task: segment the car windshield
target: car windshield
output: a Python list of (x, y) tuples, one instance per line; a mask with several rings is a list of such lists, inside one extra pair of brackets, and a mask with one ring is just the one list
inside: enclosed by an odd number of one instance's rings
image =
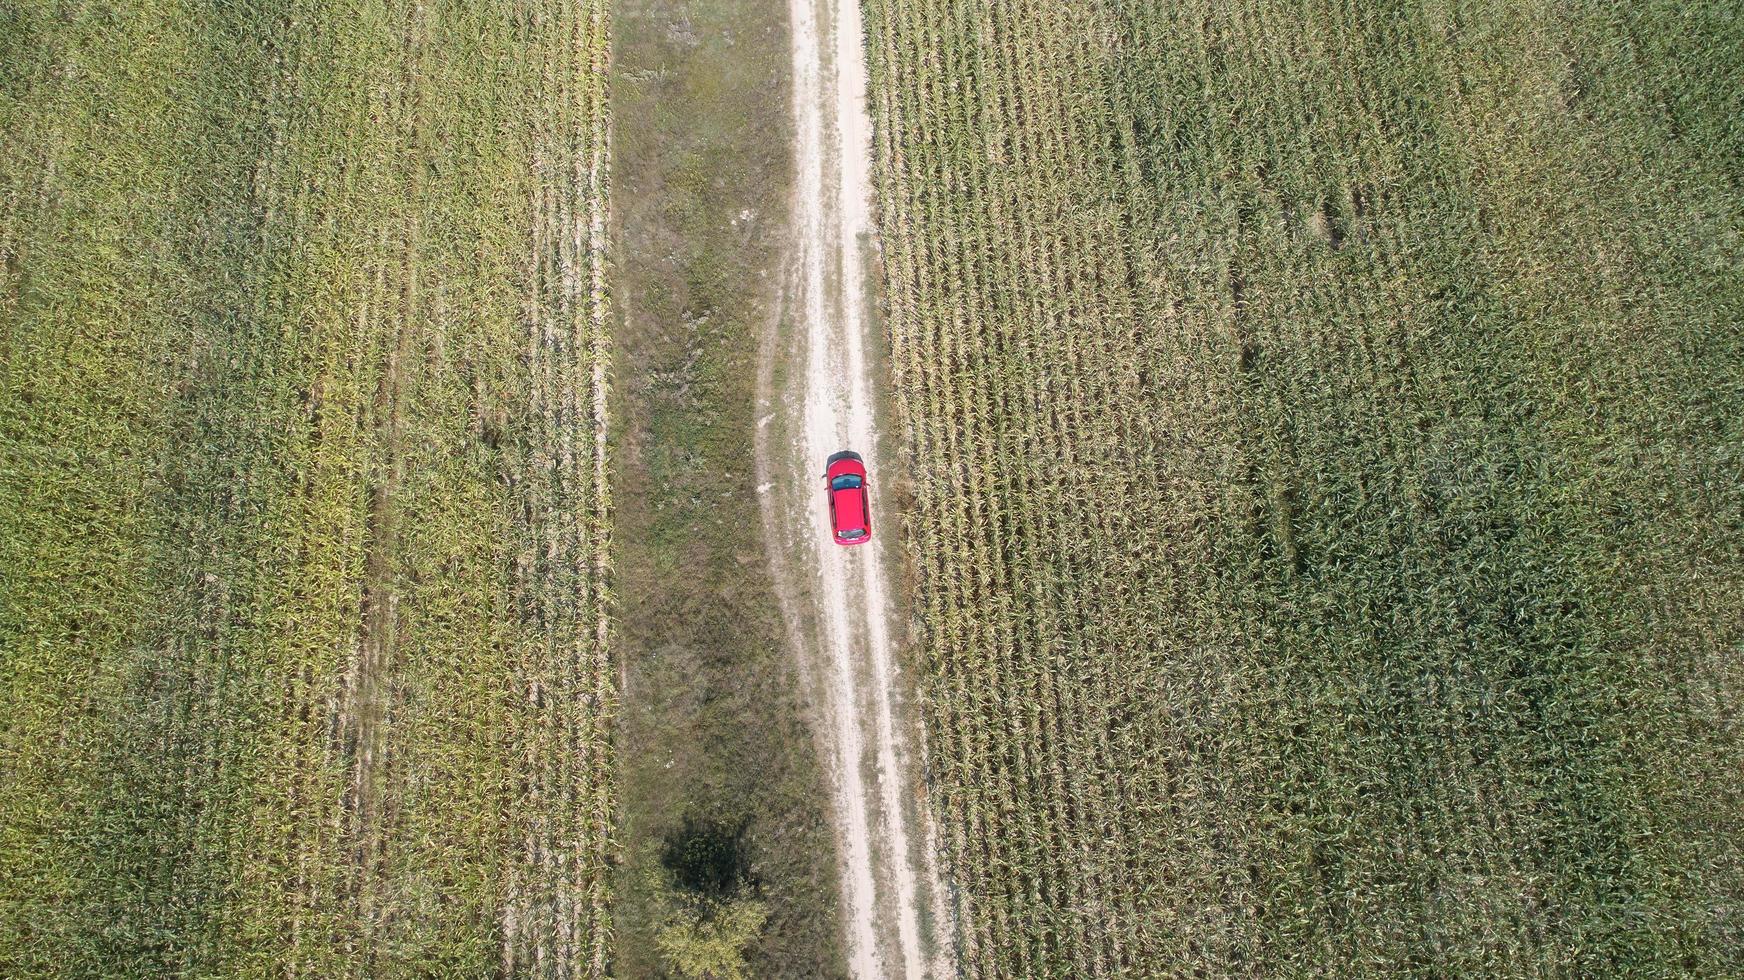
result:
[(866, 533), (861, 529), (849, 529), (840, 532), (839, 537), (846, 539), (856, 539), (861, 537)]
[(861, 477), (854, 475), (844, 475), (836, 477), (832, 480), (831, 485), (832, 490), (846, 490), (859, 488), (862, 484)]

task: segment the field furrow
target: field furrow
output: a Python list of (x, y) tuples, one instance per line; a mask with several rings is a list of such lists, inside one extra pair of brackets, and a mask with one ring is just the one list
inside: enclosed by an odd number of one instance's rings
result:
[(481, 975), (604, 976), (609, 966), (612, 670), (607, 649), (604, 292), (607, 22), (603, 6), (298, 3), (272, 9), (140, 3), (99, 10), (23, 7), (6, 17), (4, 200), (41, 202), (0, 213), (8, 295), (0, 337), (0, 452), (26, 466), (3, 476), (8, 604), (0, 630), (22, 659), (2, 753), (21, 778), (8, 797), (0, 872), (0, 971), (9, 976), (215, 975), (380, 976)]
[[(1664, 258), (1736, 230), (1718, 155), (1653, 116), (1640, 58), (1700, 93), (1677, 118), (1707, 134), (1730, 95), (1696, 82), (1732, 44), (1633, 43), (1670, 25), (1659, 8), (1616, 17), (1593, 6), (1422, 3), (1384, 10), (1354, 3), (1139, 4), (875, 0), (867, 5), (896, 400), (917, 494), (910, 538), (924, 623), (928, 744), (967, 977), (1461, 972), (1507, 976), (1612, 967), (1718, 969), (1735, 959), (1722, 936), (1740, 896), (1708, 833), (1737, 785), (1704, 804), (1687, 791), (1738, 758), (1736, 732), (1724, 726), (1685, 741), (1713, 665), (1698, 668), (1708, 614), (1681, 606), (1695, 633), (1669, 626), (1661, 590), (1696, 559), (1715, 583), (1737, 581), (1740, 565), (1689, 543), (1691, 533), (1730, 534), (1728, 492), (1683, 475), (1725, 457), (1728, 435), (1664, 426), (1679, 399), (1636, 382), (1669, 376), (1708, 407), (1738, 395), (1722, 378), (1737, 338), (1717, 329), (1738, 278)], [(1691, 225), (1666, 208), (1626, 209), (1674, 185), (1677, 206), (1726, 217)], [(1655, 735), (1610, 696), (1654, 712)], [(1667, 776), (1634, 793), (1641, 765)], [(1647, 829), (1679, 844), (1631, 845)], [(1683, 665), (1650, 681), (1645, 662)]]

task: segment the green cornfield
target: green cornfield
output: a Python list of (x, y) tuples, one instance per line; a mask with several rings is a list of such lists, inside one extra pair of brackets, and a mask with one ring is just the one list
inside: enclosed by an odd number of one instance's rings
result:
[(1187, 0), (1183, 3), (867, 0), (868, 46), (896, 405), (917, 500), (903, 531), (915, 565), (929, 781), (954, 894), (965, 976), (1733, 976), (1744, 972), (1744, 674), (1744, 19), (1732, 2)]
[(0, 976), (604, 976), (611, 947), (608, 828), (615, 807), (607, 729), (615, 698), (607, 652), (609, 500), (605, 480), (606, 3), (56, 3), (0, 3), (0, 685)]

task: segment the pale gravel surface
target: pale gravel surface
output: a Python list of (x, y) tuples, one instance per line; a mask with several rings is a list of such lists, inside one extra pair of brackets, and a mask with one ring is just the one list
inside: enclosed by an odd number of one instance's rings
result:
[[(791, 0), (797, 179), (794, 222), (798, 327), (789, 350), (776, 353), (792, 363), (789, 385), (775, 404), (804, 415), (786, 452), (801, 457), (780, 468), (814, 484), (780, 496), (789, 511), (774, 527), (806, 526), (811, 536), (771, 542), (805, 581), (818, 626), (810, 641), (822, 648), (802, 658), (814, 674), (812, 690), (824, 701), (818, 714), (832, 776), (849, 966), (856, 979), (951, 977), (948, 936), (940, 934), (943, 891), (936, 870), (934, 836), (910, 749), (919, 739), (911, 718), (905, 717), (892, 636), (894, 614), (887, 580), (895, 555), (895, 523), (881, 511), (880, 454), (874, 414), (875, 370), (867, 355), (873, 321), (866, 289), (867, 254), (875, 229), (871, 220), (870, 139), (860, 15), (856, 0)], [(853, 549), (834, 546), (827, 539), (828, 513), (821, 478), (825, 458), (844, 448), (861, 453), (872, 476), (874, 539)]]

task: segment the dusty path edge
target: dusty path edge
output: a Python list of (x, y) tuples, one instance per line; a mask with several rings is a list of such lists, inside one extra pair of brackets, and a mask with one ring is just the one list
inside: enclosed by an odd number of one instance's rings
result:
[(782, 608), (800, 665), (825, 768), (831, 775), (841, 886), (841, 917), (851, 971), (856, 978), (955, 976), (954, 917), (940, 871), (927, 786), (918, 693), (904, 672), (909, 636), (901, 618), (901, 546), (894, 512), (874, 518), (883, 530), (867, 548), (835, 549), (819, 536), (828, 518), (812, 470), (828, 452), (850, 445), (864, 453), (874, 473), (875, 511), (893, 498), (879, 491), (883, 442), (874, 415), (887, 414), (887, 358), (875, 294), (882, 283), (872, 179), (872, 140), (862, 25), (856, 0), (790, 0), (790, 38), (794, 61), (795, 181), (789, 225), (792, 231), (777, 304), (760, 347), (756, 463), (763, 517)]

